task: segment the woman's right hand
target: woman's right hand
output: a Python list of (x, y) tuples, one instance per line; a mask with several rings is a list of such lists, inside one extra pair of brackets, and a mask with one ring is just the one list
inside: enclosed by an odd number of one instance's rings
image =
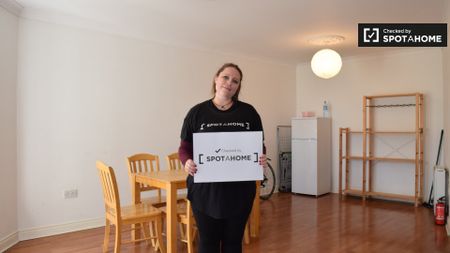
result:
[(192, 176), (194, 176), (194, 175), (197, 171), (197, 167), (193, 160), (192, 159), (188, 159), (185, 164), (184, 169), (186, 172)]

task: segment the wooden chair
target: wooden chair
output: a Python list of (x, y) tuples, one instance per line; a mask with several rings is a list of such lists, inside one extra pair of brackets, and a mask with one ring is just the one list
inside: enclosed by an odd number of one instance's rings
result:
[[(173, 153), (166, 156), (166, 160), (169, 167), (169, 170), (183, 170), (184, 168), (179, 157), (178, 153)], [(187, 194), (185, 193), (179, 193), (177, 197), (178, 201), (182, 200), (184, 203), (184, 201), (187, 197)]]
[[(115, 240), (114, 253), (120, 253), (121, 245), (123, 243), (136, 242), (146, 240), (148, 244), (151, 239), (156, 239), (156, 247), (163, 253), (165, 253), (165, 249), (162, 237), (162, 216), (159, 210), (148, 203), (144, 203), (122, 207), (120, 205), (120, 201), (116, 179), (113, 169), (102, 162), (97, 161), (96, 166), (98, 170), (102, 186), (105, 205), (105, 214), (106, 218), (105, 233), (103, 247), (103, 252), (107, 252), (108, 248), (110, 231), (110, 226), (114, 224), (116, 228), (115, 235)], [(144, 238), (125, 242), (122, 242), (122, 229), (124, 225), (131, 225), (134, 224), (142, 224), (144, 234)], [(153, 223), (156, 225), (157, 231), (154, 237), (150, 236), (149, 225)]]
[[(188, 199), (184, 199), (178, 202), (177, 209), (177, 219), (180, 226), (180, 231), (181, 241), (187, 244), (188, 253), (193, 253), (193, 242), (197, 233), (196, 224), (192, 211), (190, 202)], [(165, 215), (166, 211), (166, 207), (163, 206), (159, 208)]]
[[(187, 243), (188, 247), (188, 253), (193, 252), (193, 247), (192, 242), (195, 236), (196, 229), (195, 229), (195, 220), (192, 213), (191, 206), (189, 200), (187, 200), (186, 195), (182, 196), (187, 203), (184, 208), (179, 202), (178, 209), (178, 221), (180, 224), (180, 232), (183, 242)], [(166, 156), (166, 160), (170, 170), (184, 169), (180, 160), (178, 153), (173, 153)], [(250, 244), (249, 220), (246, 224), (244, 235), (244, 244)], [(165, 212), (164, 207), (161, 211)]]
[(166, 156), (167, 163), (169, 167), (170, 170), (179, 170), (183, 169), (183, 167), (180, 159), (178, 153), (173, 153)]
[[(159, 160), (159, 156), (147, 153), (140, 153), (131, 156), (127, 158), (128, 173), (130, 178), (130, 185), (132, 189), (134, 186), (131, 181), (131, 176), (136, 173), (141, 172), (151, 172), (160, 170)], [(142, 198), (140, 202), (152, 204), (157, 204), (166, 203), (162, 200), (161, 193), (161, 189), (153, 187), (140, 183), (139, 186), (141, 192), (150, 191), (156, 191), (157, 195), (156, 197), (152, 197)], [(156, 233), (156, 226), (151, 225), (150, 233), (153, 235)], [(152, 245), (156, 248), (156, 242), (152, 238)]]
[(244, 237), (243, 239), (245, 244), (250, 244), (250, 225), (249, 227), (250, 217), (246, 224), (244, 233)]
[[(160, 170), (159, 161), (159, 156), (145, 153), (137, 154), (131, 156), (127, 158), (128, 172), (131, 182), (131, 176), (138, 172), (151, 172)], [(149, 185), (141, 184), (139, 185), (141, 192), (146, 191), (157, 191), (157, 196), (153, 198), (146, 198), (141, 201), (145, 202), (156, 203), (161, 203), (161, 190), (157, 188), (148, 186)], [(130, 184), (133, 189), (134, 185)]]
[(179, 223), (185, 226), (184, 233), (182, 233), (182, 236), (181, 241), (185, 242), (187, 244), (188, 252), (189, 253), (194, 253), (193, 243), (197, 233), (196, 224), (195, 219), (193, 215), (190, 201), (186, 199), (186, 210), (185, 214), (181, 213), (178, 215), (178, 219)]

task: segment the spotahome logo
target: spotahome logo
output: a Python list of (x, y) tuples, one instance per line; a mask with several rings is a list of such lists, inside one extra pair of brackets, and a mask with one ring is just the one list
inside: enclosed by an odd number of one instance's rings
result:
[(358, 46), (361, 47), (447, 47), (447, 23), (428, 23), (414, 24), (410, 23), (406, 24), (385, 24), (361, 23), (358, 26)]
[(204, 164), (205, 162), (209, 163), (222, 162), (252, 162), (257, 163), (259, 158), (259, 153), (255, 152), (252, 154), (241, 154), (243, 153), (240, 149), (236, 148), (229, 149), (223, 148), (216, 148), (218, 149), (214, 149), (214, 154), (212, 155), (198, 154), (198, 160), (199, 164)]

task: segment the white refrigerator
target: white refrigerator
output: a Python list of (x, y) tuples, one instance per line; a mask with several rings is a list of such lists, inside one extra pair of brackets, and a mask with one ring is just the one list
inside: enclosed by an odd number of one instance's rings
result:
[(331, 122), (330, 118), (322, 118), (293, 118), (291, 131), (292, 145), (292, 192), (294, 193), (318, 196), (327, 193), (331, 191)]

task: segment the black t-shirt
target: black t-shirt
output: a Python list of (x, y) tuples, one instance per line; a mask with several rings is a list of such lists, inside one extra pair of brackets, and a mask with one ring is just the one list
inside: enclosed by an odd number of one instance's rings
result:
[[(255, 181), (229, 182), (199, 183), (193, 183), (193, 176), (188, 176), (187, 180), (188, 192), (188, 198), (192, 203), (193, 208), (215, 218), (227, 218), (235, 216), (239, 216), (248, 215), (251, 209), (255, 195)], [(181, 140), (192, 143), (193, 133), (206, 132), (225, 132), (248, 131), (263, 131), (260, 117), (254, 107), (249, 104), (239, 101), (234, 102), (232, 106), (227, 111), (222, 111), (216, 108), (210, 99), (193, 107), (188, 113), (184, 121), (181, 133)]]

